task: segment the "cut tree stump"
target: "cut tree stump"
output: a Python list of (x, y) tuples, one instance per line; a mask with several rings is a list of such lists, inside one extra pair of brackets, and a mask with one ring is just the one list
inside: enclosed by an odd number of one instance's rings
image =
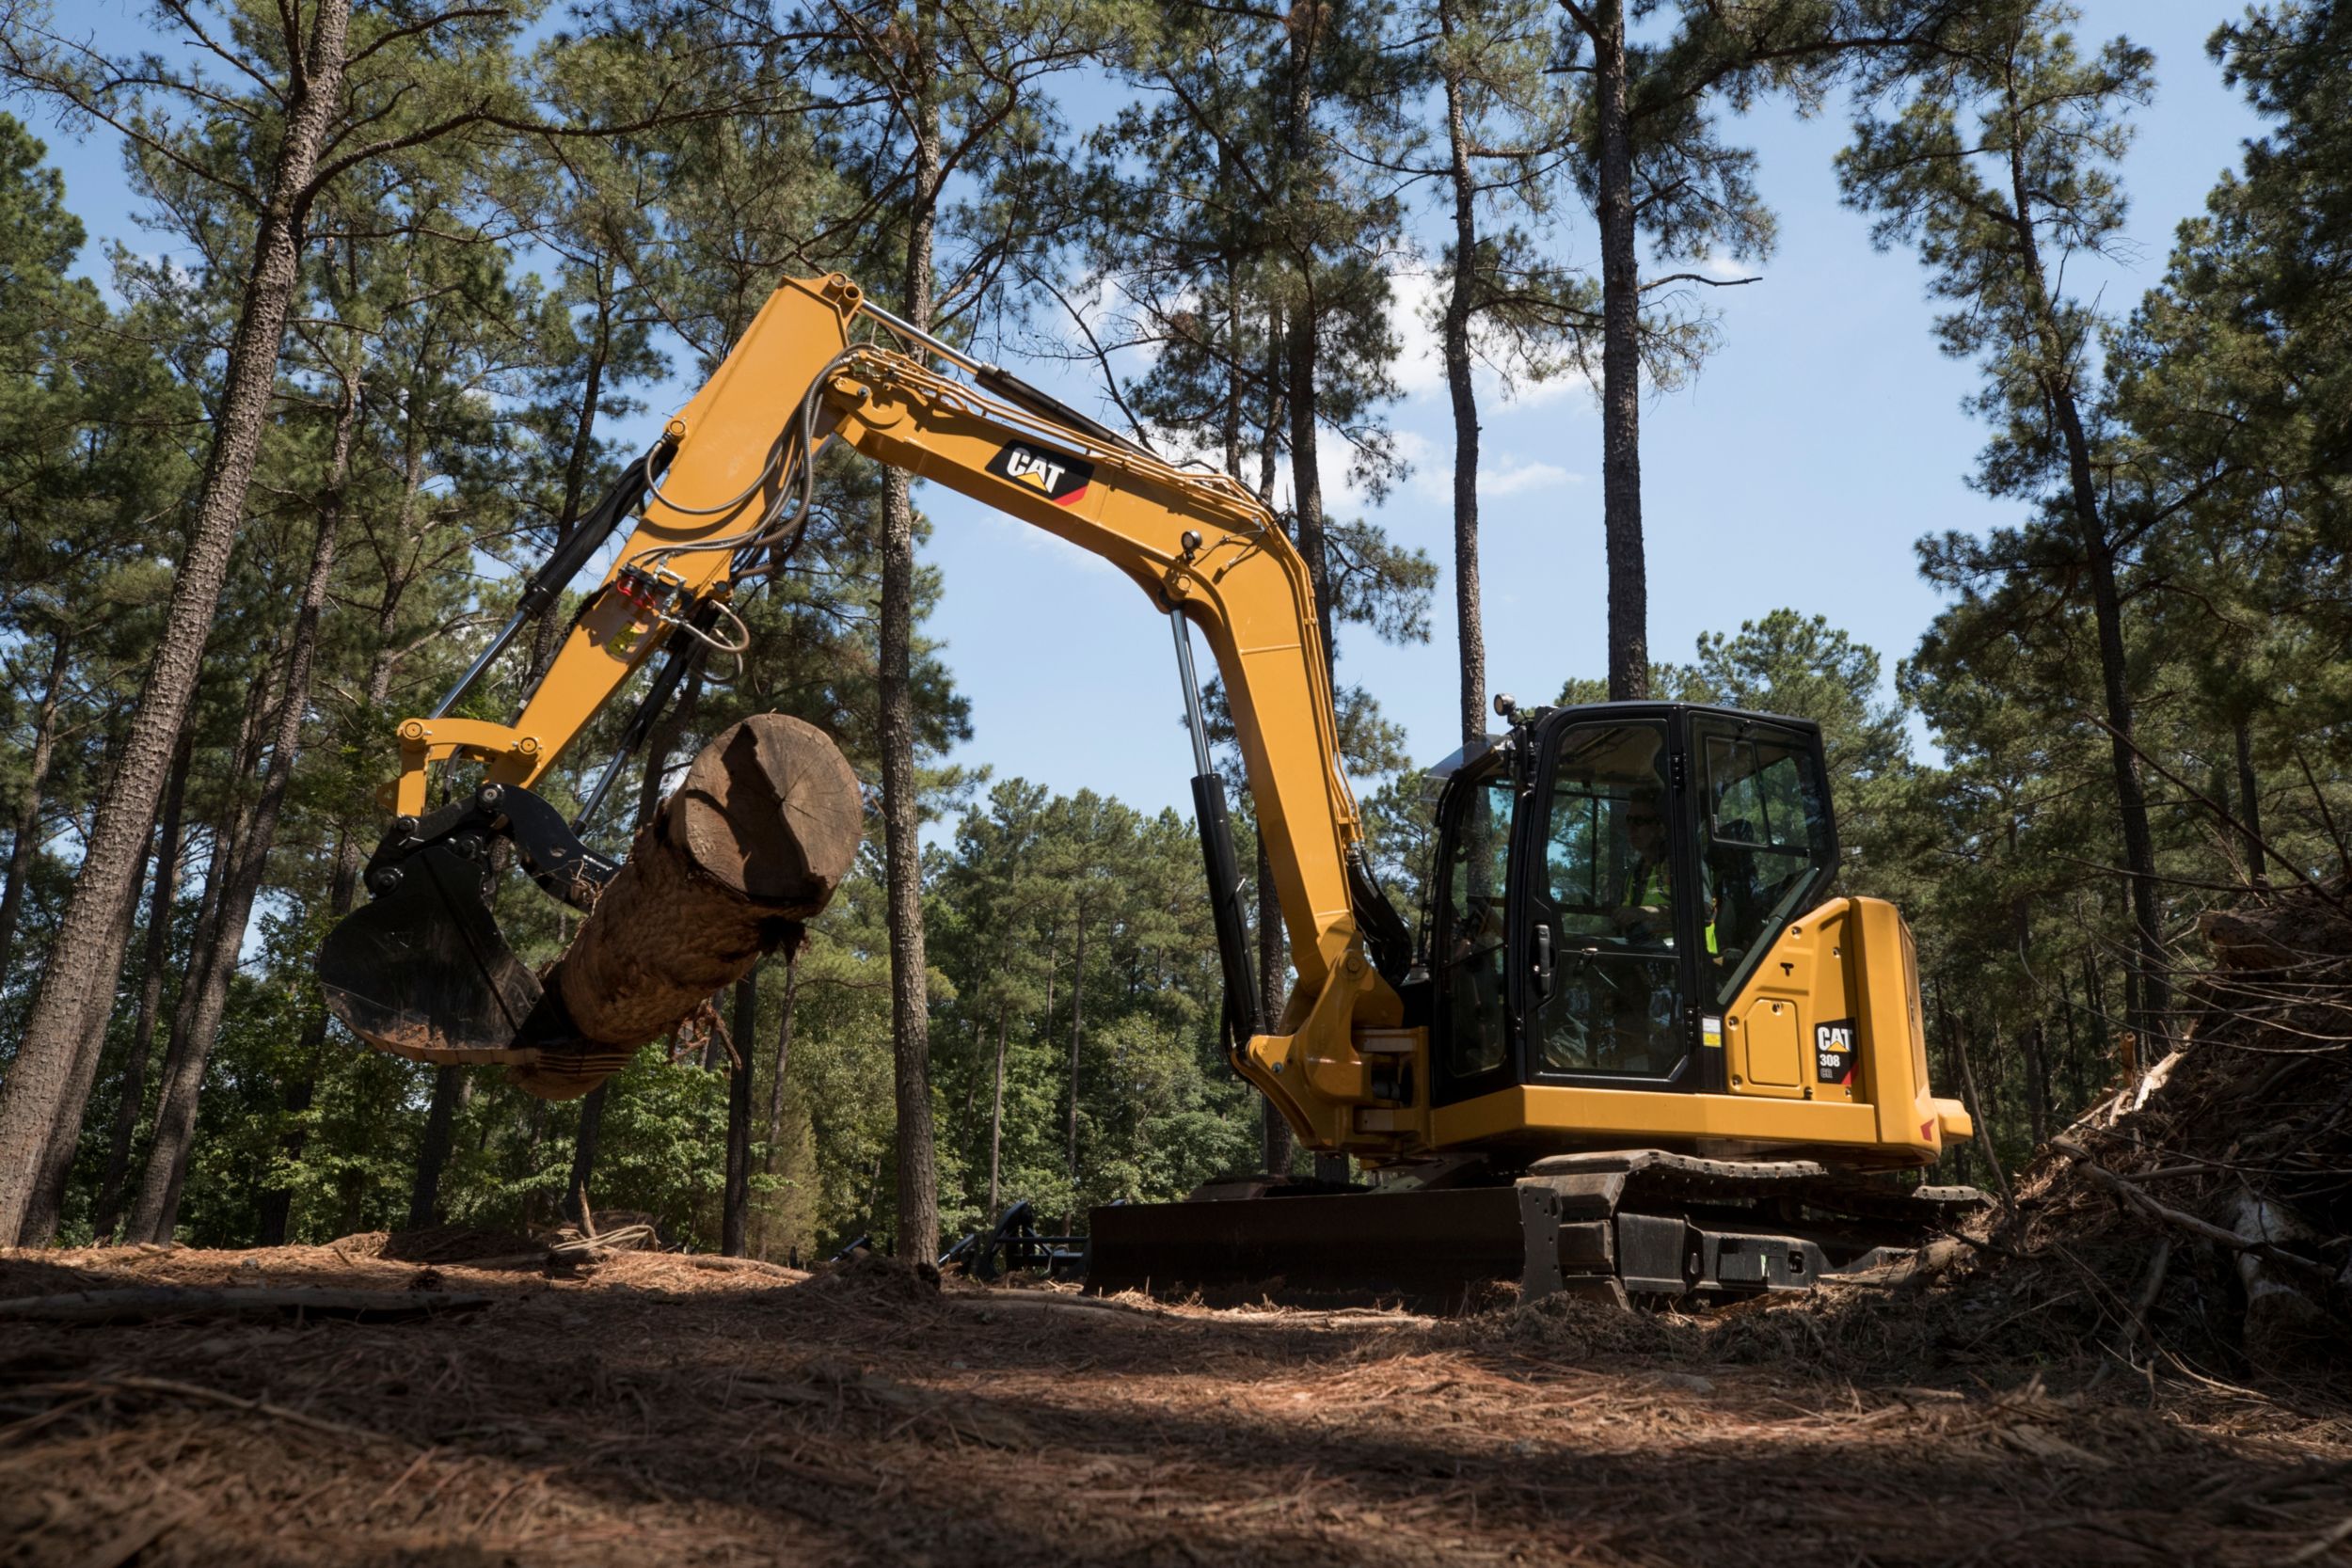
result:
[(855, 776), (828, 736), (800, 720), (771, 713), (748, 719), (723, 731), (696, 755), (682, 784), (641, 829), (627, 863), (606, 888), (568, 950), (542, 977), (547, 991), (567, 1016), (578, 1044), (548, 1047), (512, 1070), (518, 1085), (545, 1100), (576, 1100), (619, 1069), (638, 1049), (684, 1024), (771, 950), (803, 940), (803, 923), (820, 913), (853, 863), (862, 832), (862, 799)]

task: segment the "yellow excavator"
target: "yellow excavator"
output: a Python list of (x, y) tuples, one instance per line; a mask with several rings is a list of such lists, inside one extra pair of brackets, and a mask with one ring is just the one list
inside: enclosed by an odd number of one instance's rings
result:
[[(435, 1060), (512, 1060), (533, 1028), (536, 982), (505, 946), (483, 901), (481, 867), (500, 838), (548, 893), (584, 909), (615, 869), (578, 836), (694, 657), (739, 640), (730, 595), (787, 553), (811, 507), (815, 454), (829, 440), (973, 498), (1108, 560), (1171, 622), (1198, 770), (1192, 784), (1223, 975), (1228, 1055), (1310, 1149), (1353, 1156), (1363, 1184), (1235, 1178), (1175, 1203), (1111, 1205), (1089, 1216), (1091, 1288), (1175, 1290), (1259, 1285), (1460, 1306), (1496, 1281), (1606, 1297), (1720, 1297), (1797, 1288), (1914, 1244), (1974, 1195), (1893, 1181), (1972, 1132), (1963, 1108), (1931, 1092), (1913, 938), (1890, 904), (1832, 894), (1839, 853), (1819, 728), (1802, 720), (1661, 702), (1527, 709), (1499, 698), (1504, 731), (1435, 768), (1436, 861), (1417, 937), (1370, 870), (1360, 811), (1343, 775), (1329, 674), (1305, 562), (1261, 499), (1228, 475), (1174, 464), (879, 308), (839, 275), (785, 282), (660, 440), (525, 584), (520, 609), (432, 715), (400, 722), (392, 822), (365, 874), (373, 896), (321, 948), (320, 975), (337, 1015), (368, 1043)], [(1197, 634), (1221, 671), (1296, 975), (1279, 1018), (1263, 1018), (1223, 786), (1211, 764), (1191, 650)], [(525, 624), (549, 608), (627, 519), (634, 525), (513, 724), (451, 716)], [(661, 655), (617, 753), (570, 821), (535, 790), (599, 708)], [(481, 766), (484, 787), (429, 811), (432, 770), (454, 760)]]

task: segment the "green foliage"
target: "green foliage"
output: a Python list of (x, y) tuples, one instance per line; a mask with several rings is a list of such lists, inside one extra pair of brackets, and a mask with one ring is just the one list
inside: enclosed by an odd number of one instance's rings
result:
[[(1419, 266), (1463, 289), (1478, 351), (1511, 374), (1560, 374), (1581, 362), (1596, 297), (1558, 247), (1571, 194), (1598, 197), (1590, 54), (1532, 0), (1265, 10), (1037, 0), (686, 13), (607, 0), (541, 30), (535, 8), (423, 18), (368, 3), (326, 178), (305, 196), (300, 293), (193, 718), (180, 879), (139, 908), (79, 1146), (63, 1233), (88, 1236), (119, 1107), (168, 1041), (185, 977), (220, 939), (243, 958), (205, 1080), (183, 1225), (191, 1241), (245, 1243), (273, 1223), (311, 1242), (405, 1223), (434, 1076), (330, 1031), (309, 966), (378, 832), (391, 724), (432, 705), (507, 611), (514, 581), (644, 447), (655, 386), (714, 365), (784, 271), (898, 276), (912, 242), (907, 84), (926, 66), (953, 176), (937, 215), (942, 331), (977, 348), (1068, 319), (1072, 357), (1120, 369), (1111, 415), (1174, 457), (1207, 459), (1288, 508), (1335, 628), (1426, 641), (1435, 568), (1363, 518), (1309, 518), (1295, 492), (1338, 464), (1371, 496), (1395, 484), (1395, 277)], [(1649, 8), (1629, 61), (1637, 223), (1655, 268), (1770, 253), (1774, 224), (1724, 119), (1780, 93), (1810, 112), (1845, 70), (1861, 117), (1837, 173), (1880, 242), (1918, 250), (1947, 350), (1978, 365), (1990, 439), (1973, 481), (2014, 510), (1996, 530), (1921, 542), (1921, 569), (1947, 605), (1886, 685), (1879, 656), (1821, 618), (1773, 610), (1650, 670), (1655, 695), (1801, 715), (1823, 726), (1847, 855), (1842, 890), (1895, 897), (1919, 936), (1936, 1085), (1950, 1093), (1966, 1051), (1997, 1146), (2018, 1155), (2118, 1070), (2133, 927), (2106, 704), (2120, 684), (2148, 763), (2153, 901), (2173, 965), (2192, 965), (2195, 916), (2255, 882), (2336, 873), (2352, 816), (2351, 351), (2340, 297), (2352, 241), (2351, 26), (2342, 8), (2280, 0), (2217, 31), (2213, 52), (2266, 122), (2128, 318), (2065, 293), (2064, 261), (2121, 234), (2119, 160), (2153, 80), (2143, 50), (2081, 43), (2047, 1), (1730, 0)], [(160, 56), (113, 75), (12, 17), (9, 80), (132, 133), (130, 178), (174, 257), (113, 256), (114, 298), (73, 276), (84, 236), (38, 140), (0, 117), (0, 832), (9, 837), (0, 1053), (9, 1052), (161, 620), (283, 113), (281, 18), (240, 0), (204, 12), (244, 71)], [(1221, 1059), (1218, 974), (1190, 823), (946, 766), (971, 720), (945, 650), (916, 639), (914, 678), (930, 845), (924, 865), (941, 1209), (951, 1234), (1024, 1197), (1053, 1217), (1115, 1199), (1166, 1197), (1258, 1161), (1259, 1102)], [(874, 847), (801, 953), (762, 966), (753, 1035), (753, 1249), (804, 1259), (896, 1226), (888, 941)], [(754, 649), (707, 669), (642, 768), (650, 793), (703, 740), (749, 711), (789, 711), (834, 732), (863, 779), (878, 776), (879, 471), (829, 451), (806, 538), (739, 606)], [(589, 1196), (703, 1248), (718, 1243), (725, 1074), (653, 1048), (611, 1086)], [(493, 1229), (558, 1220), (580, 1117), (469, 1071), (437, 1212)], [(300, 752), (255, 932), (221, 939), (206, 914), (252, 820), (299, 572), (326, 516), (341, 546)], [(1340, 736), (1380, 874), (1409, 909), (1426, 866), (1431, 802), (1376, 695), (1339, 680)], [(1692, 371), (1713, 322), (1668, 275), (1640, 296), (1640, 344), (1654, 386)], [(1415, 181), (1455, 175), (1440, 104), (1459, 109), (1472, 222), (1434, 260), (1407, 254)], [(574, 917), (509, 878), (498, 913), (530, 960), (560, 951)], [(496, 670), (462, 711), (510, 715), (576, 598)], [(1051, 78), (1079, 64), (1133, 92), (1073, 145)], [(577, 804), (619, 736), (627, 692), (548, 775), (548, 794)], [(2090, 578), (2104, 558), (2115, 583), (2112, 668)], [(595, 831), (618, 848), (635, 816), (622, 787)], [(633, 127), (613, 136), (528, 134), (555, 120)], [(1561, 702), (1600, 701), (1602, 683), (1569, 679)], [(917, 619), (946, 585), (918, 578)], [(1246, 864), (1257, 826), (1235, 800)]]

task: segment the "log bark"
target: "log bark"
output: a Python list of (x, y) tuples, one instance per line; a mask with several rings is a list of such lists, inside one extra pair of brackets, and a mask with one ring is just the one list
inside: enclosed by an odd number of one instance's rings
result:
[(578, 1099), (618, 1070), (636, 1051), (695, 1015), (712, 995), (739, 980), (764, 955), (802, 937), (803, 922), (819, 914), (853, 863), (862, 829), (862, 802), (855, 777), (829, 736), (801, 721), (772, 714), (754, 717), (723, 732), (694, 758), (680, 787), (641, 830), (629, 860), (605, 891), (566, 952), (543, 979), (579, 1037), (577, 1043), (541, 1048), (536, 1059), (515, 1067), (516, 1081), (530, 1093), (548, 1099)]

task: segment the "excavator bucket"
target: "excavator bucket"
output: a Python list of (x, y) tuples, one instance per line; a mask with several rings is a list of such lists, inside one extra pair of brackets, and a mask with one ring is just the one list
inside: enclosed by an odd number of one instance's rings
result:
[(443, 842), (403, 860), (391, 882), (328, 933), (316, 964), (328, 1008), (354, 1033), (374, 1047), (412, 1059), (437, 1063), (523, 1061), (529, 1053), (515, 1044), (517, 1032), (540, 1000), (541, 984), (509, 949), (484, 900), (481, 863)]

